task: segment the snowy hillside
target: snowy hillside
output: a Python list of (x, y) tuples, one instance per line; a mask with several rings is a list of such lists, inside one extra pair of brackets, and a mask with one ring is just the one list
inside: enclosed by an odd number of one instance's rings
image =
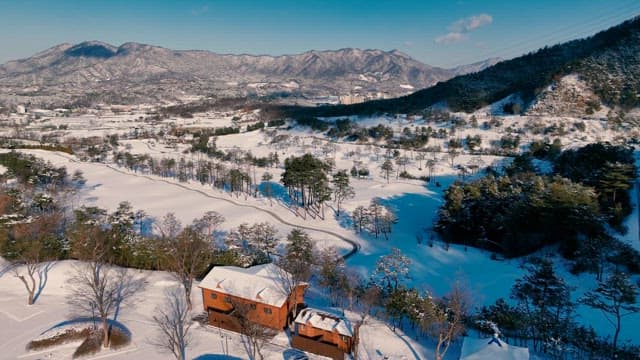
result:
[[(8, 124), (0, 132), (17, 148), (45, 144), (53, 139), (74, 148), (74, 154), (40, 149), (21, 149), (17, 151), (48, 161), (55, 167), (65, 167), (68, 174), (81, 173), (85, 181), (76, 191), (68, 195), (70, 209), (94, 205), (113, 213), (123, 201), (129, 202), (134, 210), (143, 210), (148, 217), (147, 236), (154, 232), (165, 214), (171, 211), (182, 224), (188, 224), (208, 211), (214, 211), (225, 217), (217, 236), (221, 239), (244, 223), (268, 222), (277, 229), (278, 251), (284, 251), (287, 234), (294, 228), (305, 228), (319, 250), (335, 247), (341, 255), (354, 251), (345, 264), (367, 278), (374, 274), (379, 259), (397, 248), (409, 259), (408, 276), (402, 283), (421, 292), (442, 296), (457, 282), (465, 283), (472, 296), (470, 310), (475, 311), (502, 298), (510, 302), (511, 286), (527, 273), (521, 268), (524, 258), (505, 259), (489, 251), (443, 242), (432, 227), (444, 199), (444, 192), (454, 181), (470, 181), (484, 175), (478, 170), (489, 166), (500, 172), (512, 162), (515, 155), (530, 148), (534, 142), (551, 143), (550, 136), (559, 139), (565, 150), (600, 141), (629, 143), (638, 138), (637, 129), (615, 128), (605, 120), (584, 120), (578, 117), (527, 115), (491, 115), (487, 108), (472, 114), (453, 113), (445, 120), (400, 116), (350, 117), (354, 126), (367, 129), (381, 126), (390, 128), (395, 141), (428, 127), (434, 130), (425, 148), (398, 148), (390, 174), (382, 170), (388, 156), (385, 141), (377, 139), (361, 142), (329, 138), (324, 133), (297, 126), (245, 131), (257, 122), (257, 114), (246, 111), (197, 113), (192, 119), (180, 118), (153, 119), (140, 108), (124, 114), (103, 113), (98, 115), (79, 114), (34, 118), (16, 113), (5, 119), (7, 124), (23, 123), (21, 130)], [(72, 344), (44, 352), (24, 351), (25, 344), (74, 316), (66, 300), (69, 295), (68, 279), (74, 261), (54, 262), (48, 273), (48, 281), (35, 305), (24, 305), (25, 292), (19, 280), (8, 269), (0, 273), (0, 315), (9, 325), (0, 330), (0, 351), (15, 358), (65, 358), (73, 351)], [(283, 159), (305, 153), (330, 161), (335, 169), (367, 169), (369, 174), (349, 178), (356, 196), (343, 200), (341, 216), (334, 216), (338, 204), (331, 198), (323, 208), (324, 216), (295, 206), (280, 179), (285, 170)], [(153, 309), (160, 303), (163, 289), (176, 282), (166, 273), (158, 271), (135, 271), (147, 283), (136, 302), (123, 310), (118, 320), (133, 334), (132, 344), (120, 350), (102, 355), (124, 359), (151, 353), (154, 358), (164, 358), (146, 340), (154, 335), (150, 319)], [(391, 331), (389, 318), (378, 308), (365, 322), (361, 330), (361, 352), (372, 358), (386, 355), (394, 359), (431, 359), (435, 348), (431, 340), (416, 335), (405, 322), (404, 330)], [(243, 128), (236, 133), (213, 136), (203, 145), (231, 155), (215, 159), (215, 164), (245, 172), (258, 192), (233, 191), (197, 180), (195, 171), (181, 179), (176, 166), (175, 175), (161, 175), (147, 164), (191, 164), (195, 167), (213, 158), (193, 149), (204, 129), (212, 131), (226, 127)], [(213, 359), (227, 353), (238, 358), (246, 358), (242, 342), (237, 334), (198, 324), (194, 329), (195, 342), (188, 350), (189, 356), (198, 359)], [(385, 235), (354, 231), (356, 209), (370, 206), (372, 198), (398, 218)], [(571, 274), (569, 263), (550, 247), (539, 251), (538, 255), (550, 254), (558, 274), (574, 288), (572, 299), (576, 301), (597, 285), (592, 274)], [(590, 326), (602, 337), (612, 334), (611, 325), (602, 314), (584, 305), (577, 305), (575, 318), (578, 323)], [(628, 231), (622, 238), (636, 249), (640, 248), (638, 233), (638, 187), (632, 191), (633, 213), (624, 221)], [(625, 317), (620, 336), (621, 342), (637, 343), (635, 334), (640, 330), (640, 313)], [(265, 346), (266, 359), (281, 359), (288, 348), (288, 340), (282, 332)], [(330, 297), (314, 280), (306, 301), (313, 306), (332, 308)], [(269, 159), (275, 153), (281, 161), (264, 167), (245, 162), (243, 158)], [(201, 294), (193, 289), (194, 315), (201, 312)], [(460, 352), (460, 343), (456, 342), (446, 359), (456, 359)], [(469, 139), (480, 138), (477, 148), (469, 149)], [(506, 138), (516, 137), (520, 140), (512, 149)], [(538, 160), (539, 167), (550, 167), (547, 160)], [(356, 321), (360, 314), (347, 312)], [(266, 172), (272, 176), (270, 181), (263, 180)], [(271, 196), (264, 191), (268, 184)]]

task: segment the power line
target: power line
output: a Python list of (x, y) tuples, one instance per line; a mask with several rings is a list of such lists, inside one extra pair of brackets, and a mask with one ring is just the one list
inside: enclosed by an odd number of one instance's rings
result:
[[(603, 19), (599, 22), (591, 24), (591, 26), (587, 29), (585, 28), (581, 29), (581, 34), (565, 32), (556, 33), (540, 40), (543, 44), (549, 45), (553, 45), (572, 40), (579, 38), (590, 36), (602, 30), (604, 25), (611, 24), (609, 27), (615, 24), (617, 24), (625, 20), (629, 19), (627, 12), (624, 17), (618, 18), (617, 16), (613, 16)], [(530, 45), (533, 41), (527, 43), (523, 43), (519, 46), (513, 48), (522, 51), (533, 50)], [(610, 20), (617, 19), (614, 21)]]
[(540, 36), (531, 37), (522, 41), (510, 45), (465, 57), (463, 61), (459, 61), (460, 65), (472, 62), (479, 57), (483, 59), (499, 56), (504, 57), (513, 57), (515, 52), (519, 57), (520, 51), (523, 53), (534, 50), (545, 45), (552, 45), (573, 39), (590, 36), (599, 31), (627, 20), (640, 13), (640, 9), (637, 2), (634, 1), (623, 6), (615, 8), (605, 16), (600, 16), (559, 28), (550, 33)]
[[(572, 39), (589, 36), (598, 31), (603, 29), (603, 25), (607, 24), (611, 25), (619, 23), (629, 18), (629, 14), (626, 10), (622, 16), (619, 14), (609, 16), (604, 18), (600, 17), (597, 21), (586, 23), (583, 22), (577, 25), (582, 27), (579, 32), (574, 31), (570, 32), (568, 30), (560, 31), (555, 31), (554, 33), (539, 37), (520, 41), (516, 44), (480, 54), (484, 58), (494, 57), (500, 55), (503, 57), (510, 57), (506, 54), (510, 53), (511, 57), (516, 53), (520, 52), (523, 53), (535, 50), (540, 47), (547, 45), (552, 45)], [(583, 27), (586, 25), (589, 26), (589, 30)], [(575, 25), (566, 29), (576, 28)]]

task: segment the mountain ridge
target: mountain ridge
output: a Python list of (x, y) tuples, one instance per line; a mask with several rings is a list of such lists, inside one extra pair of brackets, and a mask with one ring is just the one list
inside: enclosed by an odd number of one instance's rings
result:
[[(597, 98), (588, 100), (581, 111), (588, 113), (593, 101), (614, 108), (618, 107), (625, 110), (640, 106), (640, 17), (635, 17), (620, 24), (599, 32), (592, 36), (542, 48), (519, 57), (503, 61), (477, 72), (461, 75), (408, 95), (392, 99), (376, 100), (359, 104), (305, 109), (296, 108), (280, 109), (285, 114), (301, 114), (305, 116), (331, 116), (366, 115), (376, 113), (419, 113), (436, 104), (444, 104), (452, 111), (472, 112), (512, 95), (519, 95), (528, 105), (532, 104), (545, 89), (557, 83), (563, 76), (576, 75)], [(526, 106), (521, 110), (527, 111)]]
[[(117, 46), (94, 40), (72, 45), (67, 43), (59, 44), (27, 58), (10, 61), (0, 66), (0, 93), (29, 93), (32, 98), (43, 97), (56, 93), (68, 95), (69, 99), (95, 92), (118, 92), (128, 96), (148, 92), (149, 88), (155, 86), (156, 100), (168, 98), (172, 91), (184, 94), (235, 96), (245, 96), (252, 93), (265, 94), (281, 92), (295, 93), (305, 97), (349, 94), (356, 92), (363, 94), (377, 93), (395, 96), (407, 93), (407, 87), (424, 88), (457, 75), (496, 63), (500, 59), (490, 59), (464, 67), (445, 69), (422, 63), (396, 49), (389, 51), (374, 49), (344, 48), (335, 50), (312, 50), (298, 54), (280, 55), (220, 54), (205, 50), (174, 50), (157, 46), (132, 42), (127, 42)], [(173, 89), (163, 89), (170, 85)]]

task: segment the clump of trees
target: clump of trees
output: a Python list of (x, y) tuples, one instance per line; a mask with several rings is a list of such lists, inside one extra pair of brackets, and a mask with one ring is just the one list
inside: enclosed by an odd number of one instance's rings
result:
[(508, 256), (518, 256), (530, 253), (545, 245), (560, 242), (565, 254), (572, 254), (576, 249), (578, 237), (590, 235), (599, 229), (600, 221), (595, 193), (590, 189), (563, 178), (526, 174), (511, 176), (488, 176), (469, 183), (454, 183), (445, 193), (445, 203), (440, 210), (435, 228), (447, 241), (456, 242), (500, 252)]
[(578, 303), (602, 311), (613, 327), (613, 337), (598, 337), (593, 328), (588, 328), (574, 322), (576, 304), (572, 299), (573, 287), (564, 280), (556, 271), (550, 258), (532, 257), (523, 266), (525, 273), (512, 287), (511, 297), (515, 304), (511, 304), (503, 299), (498, 299), (495, 304), (484, 307), (468, 321), (469, 325), (483, 332), (495, 333), (497, 328), (500, 336), (513, 343), (532, 347), (534, 351), (546, 353), (555, 358), (569, 354), (576, 358), (606, 358), (633, 359), (637, 357), (638, 347), (627, 344), (620, 346), (618, 336), (625, 316), (640, 311), (636, 305), (638, 288), (625, 273), (613, 269), (604, 281), (598, 281), (598, 286), (578, 299)]
[(233, 263), (244, 267), (271, 262), (271, 258), (276, 252), (276, 246), (278, 242), (278, 231), (273, 225), (266, 222), (252, 224), (242, 223), (236, 228), (229, 231), (225, 239), (226, 251), (226, 256), (234, 259)]
[[(554, 162), (555, 173), (551, 175), (538, 175), (529, 155), (525, 154), (514, 159), (513, 163), (505, 169), (505, 175), (492, 174), (468, 183), (456, 182), (445, 192), (445, 203), (440, 210), (435, 228), (447, 241), (456, 242), (501, 252), (508, 256), (518, 256), (530, 253), (546, 245), (559, 243), (565, 256), (571, 258), (588, 252), (589, 241), (607, 240), (606, 223), (620, 225), (624, 215), (630, 210), (628, 190), (637, 172), (629, 148), (605, 144), (593, 144), (577, 150), (569, 150), (561, 154)], [(628, 249), (615, 245), (612, 250), (629, 253)]]
[(306, 154), (300, 157), (291, 157), (286, 159), (284, 163), (285, 169), (281, 176), (281, 182), (287, 188), (289, 196), (296, 205), (301, 207), (308, 213), (324, 215), (324, 203), (331, 198), (331, 191), (329, 185), (328, 174), (330, 167), (327, 163), (314, 157), (310, 154)]
[(59, 168), (32, 156), (14, 152), (0, 154), (0, 163), (8, 169), (1, 177), (4, 180), (15, 179), (0, 190), (0, 255), (10, 262), (11, 272), (21, 281), (25, 288), (29, 305), (35, 303), (44, 289), (46, 276), (52, 261), (64, 258), (68, 255), (68, 241), (65, 236), (66, 208), (68, 199), (84, 182), (81, 172), (70, 176), (64, 167)]
[(379, 199), (372, 199), (368, 207), (358, 206), (351, 214), (354, 230), (358, 233), (368, 232), (377, 238), (382, 235), (386, 241), (391, 233), (393, 225), (397, 222), (397, 218), (391, 210), (381, 204)]
[(577, 149), (570, 149), (563, 152), (553, 163), (555, 173), (571, 180), (592, 188), (596, 191), (600, 211), (610, 225), (620, 228), (624, 218), (630, 214), (632, 210), (630, 195), (628, 191), (632, 186), (637, 174), (632, 147), (612, 145), (608, 143), (593, 143)]

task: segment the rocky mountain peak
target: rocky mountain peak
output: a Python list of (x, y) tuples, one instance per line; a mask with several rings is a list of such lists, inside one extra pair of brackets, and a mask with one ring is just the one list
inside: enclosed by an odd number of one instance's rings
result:
[(64, 51), (64, 55), (71, 57), (83, 57), (90, 58), (107, 59), (115, 56), (117, 49), (115, 46), (103, 42), (97, 41), (87, 41), (76, 45), (69, 48)]

